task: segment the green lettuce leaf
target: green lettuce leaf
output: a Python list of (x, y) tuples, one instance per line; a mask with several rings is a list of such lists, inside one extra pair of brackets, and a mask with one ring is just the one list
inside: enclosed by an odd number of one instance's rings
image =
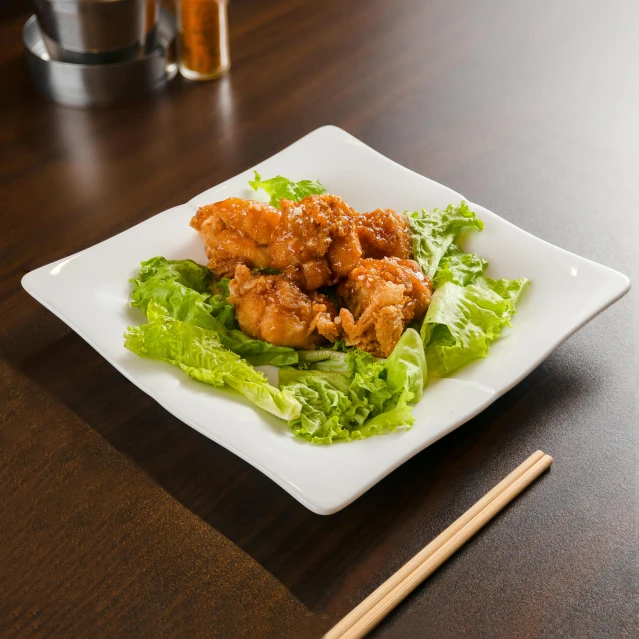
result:
[(487, 266), (488, 262), (476, 255), (466, 253), (455, 244), (451, 244), (446, 253), (441, 260), (433, 279), (433, 283), (436, 288), (447, 282), (452, 282), (461, 286), (466, 286), (483, 273)]
[(345, 372), (349, 369), (346, 360), (346, 353), (326, 348), (328, 349), (308, 350), (298, 351), (299, 365), (299, 369), (309, 369), (330, 371)]
[(387, 382), (390, 389), (396, 393), (401, 393), (405, 389), (410, 393), (412, 402), (416, 403), (422, 398), (423, 390), (427, 380), (427, 363), (425, 355), (423, 342), (418, 332), (411, 328), (407, 328), (391, 354), (386, 360)]
[[(349, 369), (345, 359), (347, 352), (358, 350), (352, 346), (347, 346), (344, 339), (338, 339), (331, 345), (326, 345), (319, 349), (315, 350), (310, 350), (298, 351), (299, 363), (298, 365), (300, 369), (306, 369), (345, 372)], [(334, 305), (338, 306), (337, 300)]]
[(125, 335), (125, 346), (133, 352), (141, 356), (159, 359), (179, 367), (189, 376), (210, 385), (220, 387), (227, 386), (236, 390), (257, 406), (285, 420), (290, 420), (300, 416), (301, 406), (289, 391), (277, 389), (269, 385), (266, 377), (234, 353), (223, 347), (217, 333), (170, 317), (166, 307), (151, 301), (147, 307), (148, 323), (137, 327), (129, 327)]
[(145, 314), (149, 303), (154, 302), (163, 306), (169, 311), (170, 315), (176, 319), (205, 328), (212, 328), (220, 324), (229, 329), (236, 328), (233, 306), (226, 301), (228, 294), (228, 279), (222, 280), (215, 285), (217, 294), (212, 293), (213, 279), (210, 271), (204, 266), (198, 264), (191, 260), (169, 260), (158, 256), (141, 263), (141, 269), (138, 275), (130, 280), (133, 285), (131, 306), (140, 308)]
[(297, 353), (292, 348), (276, 346), (263, 341), (250, 338), (237, 328), (233, 307), (227, 300), (229, 294), (228, 279), (224, 278), (213, 284), (211, 273), (206, 267), (189, 260), (167, 260), (162, 257), (156, 257), (142, 263), (140, 273), (133, 279), (132, 306), (139, 307), (146, 315), (149, 304), (154, 303), (163, 306), (171, 317), (191, 325), (216, 332), (222, 345), (255, 365), (271, 364), (277, 366), (293, 365), (298, 361)]
[(329, 371), (313, 370), (312, 374), (306, 369), (301, 369), (290, 367), (284, 367), (279, 369), (278, 373), (279, 377), (278, 381), (280, 388), (295, 383), (307, 377), (311, 374), (314, 380), (323, 380), (329, 383), (343, 393), (347, 393), (351, 379), (348, 374), (348, 368), (341, 372)]
[(282, 176), (277, 176), (267, 180), (263, 180), (258, 172), (254, 170), (255, 178), (249, 182), (250, 187), (255, 190), (262, 189), (270, 196), (270, 204), (279, 209), (281, 199), (287, 199), (296, 202), (309, 195), (316, 194), (321, 194), (326, 191), (320, 182), (316, 180), (303, 180), (299, 182), (294, 182)]
[(221, 326), (210, 329), (216, 331), (223, 346), (244, 358), (253, 365), (291, 366), (298, 362), (298, 353), (293, 349), (289, 347), (277, 346), (261, 340), (251, 338), (246, 335), (240, 330), (229, 330)]
[(447, 282), (435, 290), (421, 329), (421, 334), (425, 347), (429, 373), (444, 377), (473, 359), (487, 356), (490, 344), (497, 338), (504, 327), (509, 326), (524, 288), (529, 281), (523, 278), (512, 280), (494, 280), (482, 275), (464, 288), (452, 282)]
[[(289, 425), (295, 434), (314, 443), (328, 444), (334, 441), (360, 439), (402, 427), (409, 428), (414, 422), (409, 402), (417, 401), (422, 395), (426, 377), (426, 363), (422, 340), (416, 331), (408, 329), (401, 338), (390, 357), (386, 361), (374, 359), (370, 354), (355, 349), (342, 355), (340, 367), (322, 369), (302, 370), (287, 368), (280, 369), (280, 387), (289, 391), (301, 405), (301, 415), (290, 421)], [(328, 358), (311, 363), (314, 367), (335, 360)], [(317, 357), (324, 357), (330, 353), (339, 354), (334, 351), (318, 351)]]
[(460, 233), (466, 230), (483, 230), (483, 224), (469, 208), (466, 202), (462, 201), (459, 205), (455, 206), (451, 204), (444, 210), (435, 209), (431, 212), (425, 210), (412, 212), (407, 214), (411, 229), (413, 254), (414, 258), (420, 265), (424, 273), (432, 279), (435, 275), (441, 260)]

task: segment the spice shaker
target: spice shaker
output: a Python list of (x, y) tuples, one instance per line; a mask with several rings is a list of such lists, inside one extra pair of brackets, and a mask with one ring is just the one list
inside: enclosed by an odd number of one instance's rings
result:
[(182, 76), (190, 80), (209, 80), (217, 78), (230, 69), (230, 58), (228, 38), (227, 5), (229, 0), (178, 0), (178, 50), (179, 70)]

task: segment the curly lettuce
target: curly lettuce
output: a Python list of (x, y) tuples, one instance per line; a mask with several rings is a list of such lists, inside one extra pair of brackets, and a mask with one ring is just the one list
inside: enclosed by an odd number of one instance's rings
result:
[(452, 282), (461, 286), (465, 286), (469, 284), (484, 272), (488, 264), (488, 262), (477, 255), (466, 253), (455, 244), (451, 244), (444, 256), (442, 258), (433, 279), (435, 289), (447, 282)]
[(270, 204), (279, 209), (281, 199), (287, 199), (296, 202), (309, 195), (316, 194), (321, 194), (326, 191), (320, 182), (316, 180), (303, 180), (298, 182), (294, 182), (285, 177), (279, 176), (263, 181), (261, 175), (256, 171), (254, 171), (254, 179), (249, 182), (250, 187), (255, 190), (262, 189), (270, 196)]
[(287, 420), (295, 419), (300, 415), (301, 405), (287, 389), (280, 390), (271, 386), (266, 377), (237, 355), (224, 347), (217, 333), (170, 317), (166, 307), (151, 301), (147, 307), (148, 323), (135, 327), (129, 327), (125, 335), (125, 347), (140, 356), (160, 359), (178, 367), (194, 379), (216, 387), (230, 387), (239, 392), (255, 405), (280, 418)]
[(210, 271), (206, 267), (189, 260), (167, 260), (162, 257), (155, 257), (142, 263), (140, 273), (131, 280), (133, 287), (131, 304), (147, 314), (149, 304), (153, 303), (161, 305), (171, 317), (186, 323), (215, 332), (223, 346), (244, 358), (254, 365), (270, 364), (277, 366), (291, 365), (297, 363), (298, 357), (295, 350), (288, 347), (276, 346), (261, 340), (250, 338), (237, 328), (233, 307), (227, 300), (229, 293), (228, 287), (229, 279), (223, 278), (214, 284)]
[(423, 342), (419, 333), (411, 328), (407, 328), (391, 354), (386, 360), (385, 365), (387, 376), (387, 384), (394, 393), (400, 393), (406, 389), (410, 395), (412, 404), (421, 400), (426, 381), (427, 365)]
[(515, 313), (517, 304), (528, 281), (524, 278), (510, 280), (504, 279), (494, 280), (482, 275), (464, 287), (449, 280), (435, 290), (421, 329), (421, 336), (424, 342), (428, 368), (431, 374), (440, 376), (448, 375), (473, 359), (487, 357), (490, 346), (497, 338), (505, 326), (510, 326), (510, 321)]
[(367, 353), (360, 350), (352, 350), (344, 356), (345, 370), (340, 372), (328, 370), (301, 370), (290, 368), (280, 368), (280, 387), (290, 392), (301, 405), (301, 414), (288, 423), (295, 434), (314, 443), (323, 444), (360, 439), (399, 428), (410, 428), (414, 422), (410, 405), (421, 398), (426, 378), (426, 362), (422, 340), (417, 332), (412, 329), (407, 329), (387, 361), (377, 360)]
[(158, 256), (142, 262), (139, 274), (130, 280), (133, 285), (131, 296), (131, 306), (140, 308), (145, 314), (149, 303), (154, 302), (165, 307), (173, 318), (205, 328), (214, 328), (221, 325), (229, 329), (236, 328), (233, 306), (227, 302), (228, 292), (228, 280), (221, 280), (216, 286), (217, 295), (213, 291), (213, 279), (210, 271), (205, 267), (191, 260), (169, 260)]
[(528, 280), (492, 280), (484, 275), (488, 262), (477, 255), (466, 253), (455, 243), (461, 233), (471, 230), (482, 231), (483, 223), (463, 200), (458, 206), (450, 205), (444, 210), (414, 212), (408, 214), (412, 234), (414, 259), (418, 261), (424, 273), (433, 280), (435, 291), (420, 331), (424, 343), (429, 374), (440, 376), (448, 375), (473, 359), (486, 357), (490, 346), (514, 316), (517, 303)]
[(412, 236), (413, 257), (420, 265), (424, 274), (433, 279), (443, 258), (455, 240), (465, 230), (483, 230), (483, 222), (477, 218), (476, 214), (470, 210), (466, 202), (462, 201), (459, 205), (455, 206), (451, 204), (444, 210), (435, 209), (431, 212), (424, 209), (407, 214)]

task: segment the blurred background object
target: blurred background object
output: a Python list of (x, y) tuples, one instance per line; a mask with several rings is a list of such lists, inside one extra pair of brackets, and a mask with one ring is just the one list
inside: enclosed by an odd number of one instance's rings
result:
[(32, 0), (44, 42), (51, 58), (60, 61), (83, 64), (102, 64), (127, 61), (141, 57), (144, 53), (152, 50), (155, 45), (159, 15), (159, 0)]
[(190, 80), (210, 80), (215, 79), (230, 69), (230, 62), (227, 13), (228, 0), (178, 0), (178, 44), (179, 70), (182, 76)]
[(176, 25), (174, 16), (160, 7), (160, 0), (32, 0), (37, 12), (24, 25), (23, 36), (29, 70), (35, 86), (42, 94), (59, 103), (74, 106), (103, 106), (126, 99), (161, 90), (177, 73), (175, 46)]

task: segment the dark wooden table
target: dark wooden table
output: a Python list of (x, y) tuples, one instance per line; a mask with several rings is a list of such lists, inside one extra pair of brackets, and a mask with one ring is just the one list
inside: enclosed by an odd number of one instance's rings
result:
[(0, 25), (0, 213), (1, 217), (0, 340), (0, 637), (311, 637), (320, 635), (537, 447), (555, 456), (555, 466), (418, 590), (372, 634), (377, 637), (602, 637), (638, 636), (635, 513), (635, 415), (632, 294), (582, 329), (518, 386), (476, 418), (408, 462), (348, 508), (330, 517), (315, 516), (255, 469), (178, 421), (125, 379), (66, 326), (22, 291), (19, 279), (30, 270), (101, 241), (259, 162), (319, 125), (336, 123), (398, 162), (455, 189), (542, 238), (627, 273), (636, 244), (631, 232), (639, 198), (639, 84), (637, 76), (638, 13), (636, 2), (562, 0), (540, 2), (419, 0), (232, 0), (230, 9), (233, 70), (216, 83), (192, 84), (177, 79), (163, 96), (99, 111), (68, 109), (45, 102), (32, 91), (21, 52), (20, 31), (26, 16), (24, 2), (7, 2)]

